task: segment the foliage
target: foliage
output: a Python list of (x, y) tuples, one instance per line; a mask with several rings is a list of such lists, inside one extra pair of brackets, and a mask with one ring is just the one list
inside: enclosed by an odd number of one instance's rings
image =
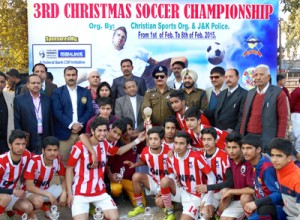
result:
[(6, 71), (11, 68), (15, 68), (22, 72), (28, 72), (28, 37), (27, 8), (27, 4), (26, 0), (0, 0), (0, 71)]

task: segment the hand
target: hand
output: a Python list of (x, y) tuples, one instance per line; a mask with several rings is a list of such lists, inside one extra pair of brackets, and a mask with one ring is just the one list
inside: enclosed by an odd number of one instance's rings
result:
[(221, 191), (221, 200), (223, 200), (229, 197), (232, 197), (231, 190), (229, 190), (231, 189), (227, 190), (224, 192)]
[(196, 185), (195, 189), (197, 190), (195, 191), (201, 194), (201, 193), (205, 193), (209, 190), (207, 190), (207, 185)]
[(71, 208), (72, 204), (73, 204), (73, 200), (74, 198), (72, 194), (68, 194), (67, 203), (69, 208)]
[(123, 164), (125, 164), (129, 166), (129, 168), (135, 168), (134, 163), (130, 161), (124, 161)]
[(78, 123), (73, 123), (72, 128), (72, 133), (76, 133), (80, 132), (83, 127), (82, 124)]
[(117, 173), (114, 173), (110, 175), (109, 178), (112, 182), (119, 183), (120, 179), (118, 178)]
[(245, 212), (249, 213), (249, 214), (254, 212), (257, 208), (256, 203), (255, 205), (254, 201), (250, 202), (249, 202), (245, 204), (244, 208)]
[(24, 198), (25, 196), (25, 191), (23, 190), (18, 189), (14, 189), (13, 191), (13, 195), (20, 198)]
[(50, 192), (47, 197), (48, 197), (51, 204), (52, 205), (57, 205), (57, 200)]
[(66, 191), (62, 191), (62, 192), (59, 199), (59, 205), (64, 207), (67, 203), (67, 195)]
[(146, 132), (141, 132), (140, 134), (139, 132), (138, 138), (140, 142), (143, 142), (146, 138)]
[(94, 153), (96, 152), (92, 153), (92, 158), (93, 164), (92, 162), (91, 168), (97, 168), (98, 166), (98, 159), (96, 153)]

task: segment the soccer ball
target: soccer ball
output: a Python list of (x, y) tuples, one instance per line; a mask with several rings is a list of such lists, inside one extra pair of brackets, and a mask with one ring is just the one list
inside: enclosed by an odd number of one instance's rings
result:
[(207, 48), (207, 52), (206, 55), (208, 60), (211, 64), (216, 65), (220, 64), (223, 60), (224, 59), (225, 51), (223, 47), (220, 43), (216, 42), (215, 42)]

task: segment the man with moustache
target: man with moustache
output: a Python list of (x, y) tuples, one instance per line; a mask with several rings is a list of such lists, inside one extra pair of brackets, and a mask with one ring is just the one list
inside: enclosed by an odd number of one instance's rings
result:
[(97, 89), (100, 84), (101, 81), (99, 73), (95, 70), (93, 70), (89, 73), (88, 78), (89, 86), (85, 87), (90, 91), (91, 94), (93, 107), (94, 113), (94, 115), (98, 115), (99, 113), (99, 107), (97, 101)]
[(190, 107), (195, 106), (201, 110), (201, 112), (203, 112), (208, 108), (208, 104), (207, 97), (205, 91), (205, 90), (198, 88), (195, 87), (195, 84), (198, 78), (198, 73), (193, 70), (186, 68), (181, 71), (181, 76), (183, 79), (184, 86), (183, 91), (185, 95), (185, 103), (187, 107)]
[(143, 78), (133, 75), (132, 70), (133, 72), (134, 67), (133, 66), (132, 60), (128, 59), (123, 59), (121, 62), (121, 70), (123, 74), (123, 76), (118, 77), (113, 80), (112, 89), (112, 97), (115, 99), (125, 96), (126, 94), (125, 89), (124, 91), (125, 82), (129, 80), (133, 80), (136, 81), (137, 86), (138, 90), (137, 89), (137, 94), (143, 97), (147, 89), (145, 80)]
[(55, 132), (55, 136), (60, 140), (60, 147), (59, 149), (63, 157), (63, 161), (66, 162), (70, 154), (71, 147), (75, 142), (77, 140), (78, 136), (84, 129), (88, 120), (92, 117), (93, 113), (92, 99), (89, 91), (83, 87), (77, 86), (76, 82), (78, 76), (78, 72), (76, 68), (72, 66), (69, 66), (64, 69), (64, 77), (67, 84), (57, 89), (53, 92), (52, 99), (52, 106), (54, 117)]
[(239, 74), (238, 70), (234, 69), (228, 69), (225, 73), (225, 77), (226, 85), (229, 87), (221, 92), (217, 101), (217, 103), (214, 118), (215, 116), (215, 127), (216, 127), (222, 130), (226, 130), (229, 133), (233, 131), (239, 131), (243, 112), (244, 105), (247, 95), (247, 91), (241, 87), (238, 83), (239, 78)]
[(184, 87), (183, 80), (181, 75), (181, 71), (186, 67), (185, 63), (181, 61), (175, 61), (172, 65), (172, 67), (173, 75), (170, 76), (168, 81), (167, 84), (169, 88), (172, 88), (177, 90), (185, 88)]

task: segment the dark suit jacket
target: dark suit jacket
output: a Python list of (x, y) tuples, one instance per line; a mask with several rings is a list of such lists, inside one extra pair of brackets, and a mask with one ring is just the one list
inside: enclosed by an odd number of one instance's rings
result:
[[(36, 116), (35, 107), (30, 92), (15, 97), (14, 102), (14, 123), (15, 129), (20, 129), (30, 133), (29, 150), (36, 153), (37, 149), (41, 150), (41, 146), (38, 146), (37, 120)], [(51, 110), (51, 100), (48, 96), (41, 94), (40, 99), (41, 99), (42, 119), (43, 130), (42, 139), (48, 136), (53, 135), (53, 120)]]
[[(112, 97), (115, 99), (126, 95), (124, 88), (124, 87), (126, 80), (124, 76), (122, 76), (113, 80), (112, 89)], [(145, 80), (143, 78), (136, 76), (132, 75), (131, 79), (135, 80), (137, 82), (138, 88), (137, 94), (143, 96), (144, 96), (147, 89)]]
[[(71, 129), (67, 128), (72, 122), (72, 118), (73, 112), (71, 98), (67, 87), (66, 85), (55, 89), (52, 95), (52, 107), (53, 111), (54, 119), (55, 136), (60, 140), (68, 140), (71, 134)], [(86, 89), (77, 85), (77, 106), (78, 122), (83, 123), (83, 128), (81, 131), (85, 131), (85, 126), (87, 122), (93, 115), (93, 111), (92, 100), (90, 92)]]
[[(45, 81), (45, 90), (43, 94), (48, 95), (46, 96), (51, 97), (53, 92), (57, 87), (57, 85), (49, 82), (47, 81)], [(21, 90), (21, 93), (19, 94), (23, 94), (27, 92), (28, 92), (28, 90), (26, 84), (25, 84)]]
[[(130, 99), (131, 98), (127, 95), (124, 96), (117, 99), (116, 98), (115, 109), (115, 115), (120, 118), (128, 117), (132, 119), (135, 125), (135, 121), (133, 109)], [(144, 98), (142, 96), (138, 95), (136, 99), (137, 103), (136, 109), (137, 113), (137, 122), (138, 130), (143, 130), (143, 122), (141, 110), (141, 106), (143, 102)]]
[(215, 127), (216, 127), (222, 130), (226, 130), (229, 128), (234, 130), (235, 131), (239, 132), (243, 111), (244, 105), (247, 95), (248, 91), (244, 89), (239, 86), (229, 97), (227, 97), (228, 89), (223, 90), (220, 94), (220, 96), (217, 103), (215, 113)]

